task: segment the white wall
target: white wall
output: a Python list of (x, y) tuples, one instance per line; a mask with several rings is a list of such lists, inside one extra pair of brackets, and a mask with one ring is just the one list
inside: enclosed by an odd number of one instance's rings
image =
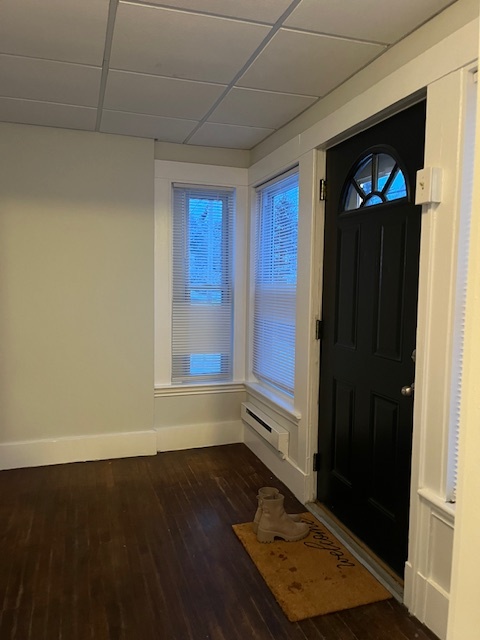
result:
[(154, 452), (153, 405), (153, 141), (90, 133), (20, 125), (0, 124), (0, 468)]
[(178, 450), (242, 442), (244, 429), (240, 416), (241, 403), (245, 400), (244, 384), (227, 384), (216, 387), (180, 388), (156, 388), (155, 393), (155, 428), (157, 435), (157, 451)]

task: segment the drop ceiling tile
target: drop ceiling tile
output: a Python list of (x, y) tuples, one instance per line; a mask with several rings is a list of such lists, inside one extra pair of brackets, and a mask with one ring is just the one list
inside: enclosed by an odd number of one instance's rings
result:
[(0, 54), (0, 95), (11, 97), (96, 107), (98, 103), (101, 74), (101, 68), (32, 58), (29, 58)]
[(367, 43), (363, 43), (294, 31), (281, 29), (274, 37), (252, 65), (237, 83), (240, 86), (267, 90), (316, 96), (322, 96), (345, 80), (384, 50), (383, 46)]
[(274, 24), (281, 16), (291, 3), (291, 0), (263, 0), (260, 2), (256, 0), (220, 0), (148, 0), (151, 4), (168, 6), (186, 10), (203, 12), (249, 20), (264, 22), (270, 24)]
[(197, 124), (195, 121), (160, 117), (142, 114), (131, 113), (109, 110), (104, 110), (102, 116), (100, 131), (110, 133), (140, 137), (153, 138), (166, 142), (182, 143), (184, 140)]
[(93, 108), (19, 99), (0, 97), (0, 121), (74, 129), (89, 130), (95, 130), (97, 110)]
[(234, 87), (215, 110), (207, 121), (212, 122), (276, 129), (283, 125), (303, 111), (316, 101), (316, 97), (281, 93), (267, 92), (257, 90)]
[(188, 142), (188, 144), (229, 148), (246, 149), (250, 149), (274, 131), (273, 129), (248, 127), (213, 123), (205, 123), (200, 128), (192, 137)]
[(303, 0), (285, 22), (286, 26), (374, 41), (378, 42), (391, 43), (395, 42), (447, 6), (452, 4), (452, 0), (403, 0), (399, 2), (391, 3), (384, 0), (362, 0), (362, 2), (353, 2), (349, 0)]
[(245, 63), (253, 52), (270, 30), (267, 26), (226, 19), (182, 12), (155, 7), (120, 3), (118, 8), (110, 64), (111, 68), (148, 73), (163, 76), (228, 84)]
[(225, 85), (219, 85), (127, 72), (111, 70), (108, 75), (104, 107), (109, 109), (185, 119), (200, 120), (225, 89)]
[(78, 63), (101, 66), (104, 52), (109, 2), (104, 0), (3, 0), (0, 3), (0, 52)]

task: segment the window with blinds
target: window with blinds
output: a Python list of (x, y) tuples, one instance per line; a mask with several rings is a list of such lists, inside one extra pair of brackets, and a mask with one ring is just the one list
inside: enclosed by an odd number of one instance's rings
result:
[(173, 185), (173, 226), (172, 357), (172, 384), (203, 383), (231, 380), (233, 367), (232, 346), (233, 304), (232, 275), (232, 243), (234, 208), (234, 190), (212, 187)]
[(257, 189), (257, 210), (255, 244), (254, 298), (253, 321), (253, 373), (260, 380), (291, 396), (294, 392), (295, 364), (295, 332), (298, 224), (298, 206), (299, 198), (298, 171), (293, 171)]
[(449, 440), (449, 456), (447, 476), (446, 500), (450, 502), (456, 502), (456, 495), (458, 468), (458, 455), (462, 382), (464, 347), (465, 321), (470, 230), (470, 222), (472, 210), (475, 144), (476, 133), (477, 93), (477, 72), (471, 74), (467, 88), (466, 115), (464, 133), (462, 195), (460, 217), (456, 287), (456, 297), (453, 340), (452, 374), (450, 423)]

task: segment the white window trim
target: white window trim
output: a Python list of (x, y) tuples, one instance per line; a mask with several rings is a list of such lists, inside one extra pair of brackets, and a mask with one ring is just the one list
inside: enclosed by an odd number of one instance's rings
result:
[(267, 388), (265, 385), (250, 381), (245, 383), (245, 388), (248, 394), (256, 398), (267, 405), (272, 410), (280, 415), (297, 427), (303, 415), (299, 411), (295, 409), (292, 399), (285, 397), (280, 397), (279, 392), (273, 389)]
[(189, 385), (185, 384), (181, 385), (159, 386), (155, 387), (154, 393), (154, 397), (190, 396), (208, 394), (215, 394), (236, 393), (245, 391), (245, 385), (242, 383), (220, 383), (205, 384), (193, 384)]
[(418, 496), (430, 506), (435, 508), (437, 512), (441, 513), (445, 517), (446, 517), (449, 523), (453, 526), (455, 520), (456, 508), (456, 504), (447, 502), (435, 492), (427, 488), (421, 488), (417, 490)]
[[(154, 388), (164, 395), (167, 388), (177, 389), (178, 385), (171, 385), (172, 264), (172, 184), (177, 183), (235, 188), (236, 192), (236, 211), (234, 225), (234, 313), (233, 334), (234, 346), (233, 385), (244, 382), (246, 331), (245, 314), (246, 290), (246, 217), (248, 190), (248, 169), (158, 160), (155, 163), (155, 359)], [(197, 394), (202, 388), (204, 393), (209, 393), (218, 383), (209, 385), (181, 385), (182, 389), (189, 387), (195, 387)]]

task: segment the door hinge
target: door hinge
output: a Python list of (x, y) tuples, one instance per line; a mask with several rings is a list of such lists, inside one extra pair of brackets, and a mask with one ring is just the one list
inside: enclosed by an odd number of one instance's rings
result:
[(321, 340), (323, 337), (323, 321), (319, 319), (316, 319), (315, 338), (317, 340)]
[(320, 463), (320, 454), (318, 453), (314, 453), (313, 456), (313, 471), (315, 472), (319, 471)]
[(321, 201), (325, 201), (326, 199), (326, 194), (327, 184), (325, 179), (320, 179), (319, 184), (319, 200)]

